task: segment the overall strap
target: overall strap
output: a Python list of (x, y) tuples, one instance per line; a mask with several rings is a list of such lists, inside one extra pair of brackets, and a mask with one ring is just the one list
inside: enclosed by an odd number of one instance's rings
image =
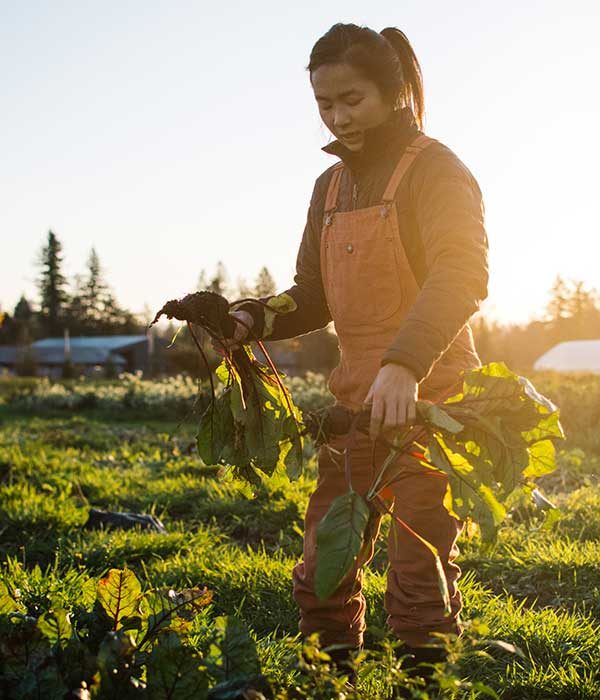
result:
[(329, 185), (326, 198), (324, 210), (325, 214), (328, 215), (336, 209), (342, 174), (344, 166), (341, 161), (334, 166), (332, 176)]
[(420, 134), (407, 146), (394, 171), (382, 198), (384, 204), (388, 204), (394, 201), (399, 185), (419, 154), (429, 146), (437, 141), (423, 134)]

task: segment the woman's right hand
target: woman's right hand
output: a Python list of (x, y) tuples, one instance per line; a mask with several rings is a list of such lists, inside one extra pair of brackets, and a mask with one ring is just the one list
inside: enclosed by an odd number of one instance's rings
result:
[(242, 310), (229, 312), (229, 315), (234, 319), (235, 323), (233, 337), (229, 338), (223, 338), (219, 340), (211, 337), (211, 342), (213, 349), (218, 355), (223, 356), (238, 349), (246, 340), (254, 323), (254, 320), (251, 314)]

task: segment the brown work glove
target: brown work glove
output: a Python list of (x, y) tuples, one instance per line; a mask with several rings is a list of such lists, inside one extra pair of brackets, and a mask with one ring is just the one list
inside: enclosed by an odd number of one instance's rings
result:
[(250, 335), (250, 330), (254, 323), (252, 315), (245, 311), (230, 311), (229, 314), (235, 321), (235, 325), (233, 337), (229, 338), (223, 338), (219, 340), (211, 337), (211, 342), (213, 349), (218, 355), (223, 356), (228, 352), (232, 352), (239, 348), (247, 340)]

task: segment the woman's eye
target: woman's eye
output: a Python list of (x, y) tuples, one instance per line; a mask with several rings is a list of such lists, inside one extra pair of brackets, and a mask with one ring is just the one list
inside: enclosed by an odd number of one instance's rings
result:
[(357, 100), (347, 101), (347, 104), (350, 106), (356, 106), (361, 103), (363, 98), (361, 98)]

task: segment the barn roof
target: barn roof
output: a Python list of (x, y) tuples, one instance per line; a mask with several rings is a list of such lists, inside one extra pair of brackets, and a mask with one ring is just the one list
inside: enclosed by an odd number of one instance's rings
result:
[(551, 370), (567, 372), (572, 371), (600, 373), (600, 340), (579, 340), (559, 343), (544, 354), (534, 364), (535, 370)]
[[(71, 337), (69, 342), (72, 351), (76, 349), (94, 349), (106, 351), (118, 351), (139, 343), (146, 343), (148, 338), (144, 335), (119, 335), (117, 336), (99, 336)], [(32, 343), (32, 348), (36, 349), (43, 349), (60, 348), (61, 352), (64, 347), (64, 337), (58, 337), (56, 338), (47, 338), (36, 341)]]
[[(70, 358), (73, 363), (79, 365), (92, 365), (105, 364), (109, 361), (116, 365), (126, 365), (126, 360), (122, 356), (105, 348), (85, 348), (71, 346), (70, 354)], [(61, 365), (65, 361), (64, 348), (60, 347), (42, 348), (36, 347), (33, 350), (37, 363), (44, 365)]]
[[(126, 360), (120, 353), (131, 347), (147, 342), (147, 337), (143, 335), (122, 335), (120, 336), (104, 336), (74, 337), (70, 338), (70, 358), (74, 364), (83, 365), (96, 365), (111, 362), (117, 366), (126, 366)], [(36, 341), (31, 344), (31, 351), (37, 363), (44, 365), (62, 365), (65, 359), (64, 350), (65, 342), (62, 336), (57, 338), (47, 338)], [(18, 361), (19, 349), (14, 346), (0, 346), (0, 364), (14, 366)]]

